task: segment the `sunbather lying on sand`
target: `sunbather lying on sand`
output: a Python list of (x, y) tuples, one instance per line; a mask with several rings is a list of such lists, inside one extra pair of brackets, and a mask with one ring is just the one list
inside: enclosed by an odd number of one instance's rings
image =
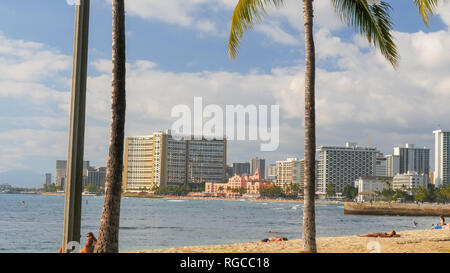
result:
[(380, 237), (384, 238), (391, 237), (400, 237), (400, 236), (398, 233), (397, 235), (394, 229), (392, 232), (388, 233), (382, 233), (384, 232), (376, 233), (371, 233), (363, 235), (356, 235), (359, 237)]
[(282, 237), (272, 237), (261, 240), (261, 242), (274, 242), (285, 241), (289, 240), (285, 237), (281, 236)]

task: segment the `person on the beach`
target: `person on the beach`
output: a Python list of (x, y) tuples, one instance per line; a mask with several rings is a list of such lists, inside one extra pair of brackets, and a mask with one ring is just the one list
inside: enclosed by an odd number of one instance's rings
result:
[(418, 223), (415, 221), (413, 221), (413, 226), (416, 227), (417, 227)]
[(285, 241), (289, 240), (285, 237), (281, 236), (282, 237), (272, 237), (261, 240), (261, 242), (276, 242)]
[[(92, 232), (90, 232), (87, 234), (87, 238), (88, 238), (85, 245), (84, 246), (80, 251), (80, 253), (93, 253), (97, 240)], [(57, 253), (63, 253), (62, 248), (62, 246), (61, 245)]]
[(437, 229), (441, 229), (444, 227), (438, 224), (435, 225), (431, 225), (433, 226), (429, 229), (432, 230)]
[(88, 238), (85, 245), (81, 250), (80, 253), (92, 253), (94, 252), (94, 248), (97, 241), (97, 240), (92, 232), (90, 232), (87, 234), (87, 238)]
[(440, 216), (441, 226), (445, 226), (446, 225), (444, 216)]
[(384, 238), (389, 237), (400, 237), (400, 235), (398, 234), (396, 234), (395, 230), (394, 230), (389, 233), (379, 232), (381, 233), (371, 233), (363, 235), (356, 235), (359, 237), (380, 237)]

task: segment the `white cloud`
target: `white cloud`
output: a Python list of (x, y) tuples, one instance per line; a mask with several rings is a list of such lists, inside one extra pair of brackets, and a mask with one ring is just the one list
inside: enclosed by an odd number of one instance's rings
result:
[(449, 27), (450, 27), (450, 3), (447, 1), (440, 1), (437, 13), (445, 24)]
[(297, 46), (302, 44), (301, 40), (284, 31), (281, 27), (275, 24), (269, 24), (265, 23), (267, 24), (256, 25), (255, 30), (263, 33), (274, 41), (274, 42), (279, 43), (284, 45), (288, 45), (292, 46), (295, 45)]
[[(197, 13), (201, 10), (208, 6), (211, 11), (213, 6), (216, 4), (222, 4), (222, 1), (218, 0), (211, 1), (209, 0), (172, 0), (168, 1), (150, 0), (134, 0), (132, 1), (126, 1), (126, 10), (128, 15), (140, 17), (146, 19), (154, 20), (174, 25), (185, 27), (190, 27), (208, 33), (214, 33), (217, 31), (216, 27), (216, 23), (208, 19), (202, 18), (198, 18)], [(104, 1), (111, 3), (111, 1), (109, 0)]]
[(19, 40), (10, 40), (0, 34), (0, 80), (31, 81), (36, 81), (38, 80), (71, 68), (71, 59), (69, 56), (60, 54), (59, 52), (53, 49), (45, 47), (43, 44), (32, 42), (27, 42)]

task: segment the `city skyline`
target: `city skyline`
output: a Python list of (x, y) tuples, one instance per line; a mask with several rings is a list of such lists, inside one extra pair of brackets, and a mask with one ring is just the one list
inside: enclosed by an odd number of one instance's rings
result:
[[(280, 104), (280, 146), (277, 151), (268, 153), (257, 152), (260, 142), (228, 142), (228, 162), (240, 162), (257, 156), (265, 159), (268, 164), (291, 157), (303, 157), (303, 116), (299, 102), (303, 102), (303, 52), (302, 21), (292, 6), (295, 2), (287, 0), (287, 7), (277, 10), (269, 9), (270, 17), (243, 41), (240, 57), (231, 63), (228, 59), (225, 45), (230, 15), (235, 1), (220, 0), (210, 1), (174, 1), (172, 9), (162, 3), (154, 4), (156, 13), (152, 13), (144, 1), (134, 0), (128, 4), (127, 32), (129, 72), (129, 91), (126, 135), (139, 135), (171, 127), (170, 108), (177, 104), (191, 105), (194, 95), (201, 95), (207, 104)], [(338, 145), (346, 141), (353, 141), (369, 147), (365, 134), (369, 134), (375, 147), (385, 154), (390, 154), (393, 147), (409, 143), (430, 148), (430, 155), (434, 155), (434, 138), (431, 132), (439, 127), (450, 128), (447, 107), (449, 85), (446, 77), (450, 72), (450, 60), (445, 53), (450, 41), (450, 7), (444, 4), (432, 20), (430, 28), (426, 28), (411, 4), (393, 1), (393, 8), (402, 12), (393, 15), (401, 60), (398, 72), (393, 70), (351, 30), (341, 26), (328, 4), (316, 3), (317, 17), (316, 37), (318, 62), (317, 95), (317, 144)], [(3, 110), (0, 122), (0, 173), (11, 171), (30, 171), (42, 174), (53, 172), (54, 160), (67, 157), (68, 112), (72, 54), (74, 8), (63, 1), (20, 1), (4, 0), (0, 5), (0, 54), (4, 67), (10, 67), (0, 78), (0, 105)], [(106, 1), (92, 1), (92, 22), (89, 64), (87, 123), (85, 157), (98, 166), (106, 165), (109, 128), (110, 82), (110, 4)], [(430, 168), (434, 170), (434, 156), (430, 156)], [(29, 16), (40, 11), (43, 17)], [(423, 75), (420, 68), (426, 68), (427, 74)]]
[[(226, 161), (225, 163), (226, 167), (231, 167), (233, 174), (244, 175), (248, 175), (252, 173), (250, 167), (253, 160), (261, 160), (264, 164), (264, 173), (266, 173), (266, 168), (272, 165), (277, 165), (270, 162), (266, 162), (265, 158), (254, 157), (250, 154), (248, 159), (241, 160), (244, 162), (238, 162)], [(400, 153), (400, 150), (405, 150), (409, 149), (416, 150), (421, 150), (425, 149), (429, 151), (433, 149), (426, 147), (419, 148), (410, 143), (405, 143), (405, 144), (392, 147), (392, 154), (385, 154), (383, 158), (386, 159), (392, 155), (400, 157), (399, 155), (395, 155), (396, 153)], [(380, 153), (377, 147), (369, 145), (360, 145), (355, 142), (346, 142), (347, 147), (349, 145), (364, 149), (369, 149), (374, 150), (377, 155), (376, 161), (378, 161), (378, 155), (384, 155)], [(339, 147), (345, 147), (341, 145), (325, 145), (317, 144), (316, 157), (318, 163), (321, 147), (330, 147), (334, 148)], [(54, 183), (57, 184), (58, 176), (58, 167), (51, 172), (43, 174), (41, 179), (46, 179), (46, 177), (49, 173), (54, 179)], [(242, 169), (241, 164), (249, 165), (246, 167), (249, 169), (248, 173), (235, 172), (234, 168)], [(429, 172), (432, 173), (435, 171), (435, 167), (431, 165), (431, 158), (435, 158), (435, 156), (430, 156), (434, 153), (429, 153), (429, 157), (426, 162), (430, 163)], [(126, 136), (127, 139), (152, 137), (154, 135), (148, 134), (144, 136)], [(281, 162), (285, 160), (289, 161), (291, 159), (300, 160), (295, 157), (291, 158), (288, 157), (276, 159), (275, 163)], [(85, 161), (83, 165), (86, 165), (85, 171), (87, 171), (90, 163), (90, 161)], [(383, 167), (385, 172), (389, 173), (389, 163)], [(170, 133), (170, 128), (156, 133)], [(68, 161), (65, 159), (57, 159), (55, 163)], [(33, 186), (41, 186), (42, 183), (38, 182)], [(400, 166), (397, 166), (397, 175), (400, 171)], [(228, 159), (228, 153), (224, 156)], [(444, 130), (438, 130), (440, 131), (449, 132)], [(7, 181), (0, 181), (1, 182), (7, 183)], [(434, 181), (429, 181), (430, 183), (434, 183)], [(304, 157), (300, 157), (301, 158), (302, 162)], [(126, 160), (126, 156), (124, 156), (124, 160)], [(402, 174), (408, 172), (401, 172)], [(225, 145), (228, 147), (229, 144)], [(434, 133), (438, 131), (433, 131)]]

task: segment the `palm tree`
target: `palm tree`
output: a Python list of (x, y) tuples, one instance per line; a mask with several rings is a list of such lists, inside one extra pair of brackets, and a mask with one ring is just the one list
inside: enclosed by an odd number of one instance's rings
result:
[(434, 14), (434, 13), (437, 8), (440, 1), (441, 0), (414, 0), (414, 5), (418, 8), (419, 12), (423, 19), (425, 24), (428, 26), (431, 15)]
[(125, 80), (126, 76), (125, 27), (125, 23), (124, 0), (112, 0), (113, 27), (112, 38), (112, 82), (111, 131), (105, 190), (105, 197), (98, 239), (95, 248), (95, 253), (117, 253), (119, 248), (118, 244), (120, 212), (120, 206), (122, 182), (124, 139), (125, 113), (126, 105)]
[[(315, 135), (315, 49), (313, 35), (313, 0), (302, 0), (303, 4), (304, 25), (305, 31), (305, 144), (304, 155), (305, 159), (303, 228), (302, 233), (303, 251), (308, 252), (316, 252), (315, 227), (315, 207), (314, 203), (315, 191), (315, 154), (316, 150)], [(384, 1), (374, 0), (330, 0), (332, 6), (337, 14), (344, 23), (356, 29), (361, 35), (366, 37), (369, 43), (379, 49), (381, 53), (395, 68), (398, 63), (398, 56), (396, 46), (393, 40), (392, 31), (393, 27), (390, 16), (391, 6)], [(279, 8), (284, 4), (284, 0), (239, 0), (235, 8), (232, 19), (228, 47), (230, 58), (237, 57), (239, 46), (245, 32), (253, 27), (253, 23), (262, 21), (261, 14), (266, 14), (264, 6), (271, 5)], [(418, 7), (424, 22), (428, 24), (430, 15), (434, 12), (439, 0), (415, 0), (414, 4)]]
[[(305, 29), (305, 149), (304, 204), (302, 240), (304, 252), (316, 252), (315, 229), (315, 207), (314, 203), (315, 187), (314, 183), (315, 179), (315, 94), (315, 49), (313, 35), (313, 0), (303, 0), (304, 25)], [(379, 48), (381, 52), (394, 67), (397, 65), (398, 59), (396, 48), (392, 38), (392, 23), (389, 15), (390, 5), (384, 2), (375, 3), (370, 6), (366, 0), (331, 0), (332, 5), (338, 15), (345, 23), (354, 27), (367, 38), (370, 43)], [(261, 12), (265, 13), (264, 5), (272, 4), (277, 7), (281, 7), (285, 0), (240, 0), (235, 8), (232, 19), (228, 50), (231, 58), (236, 57), (239, 45), (245, 31), (252, 28), (254, 21), (261, 21)]]

